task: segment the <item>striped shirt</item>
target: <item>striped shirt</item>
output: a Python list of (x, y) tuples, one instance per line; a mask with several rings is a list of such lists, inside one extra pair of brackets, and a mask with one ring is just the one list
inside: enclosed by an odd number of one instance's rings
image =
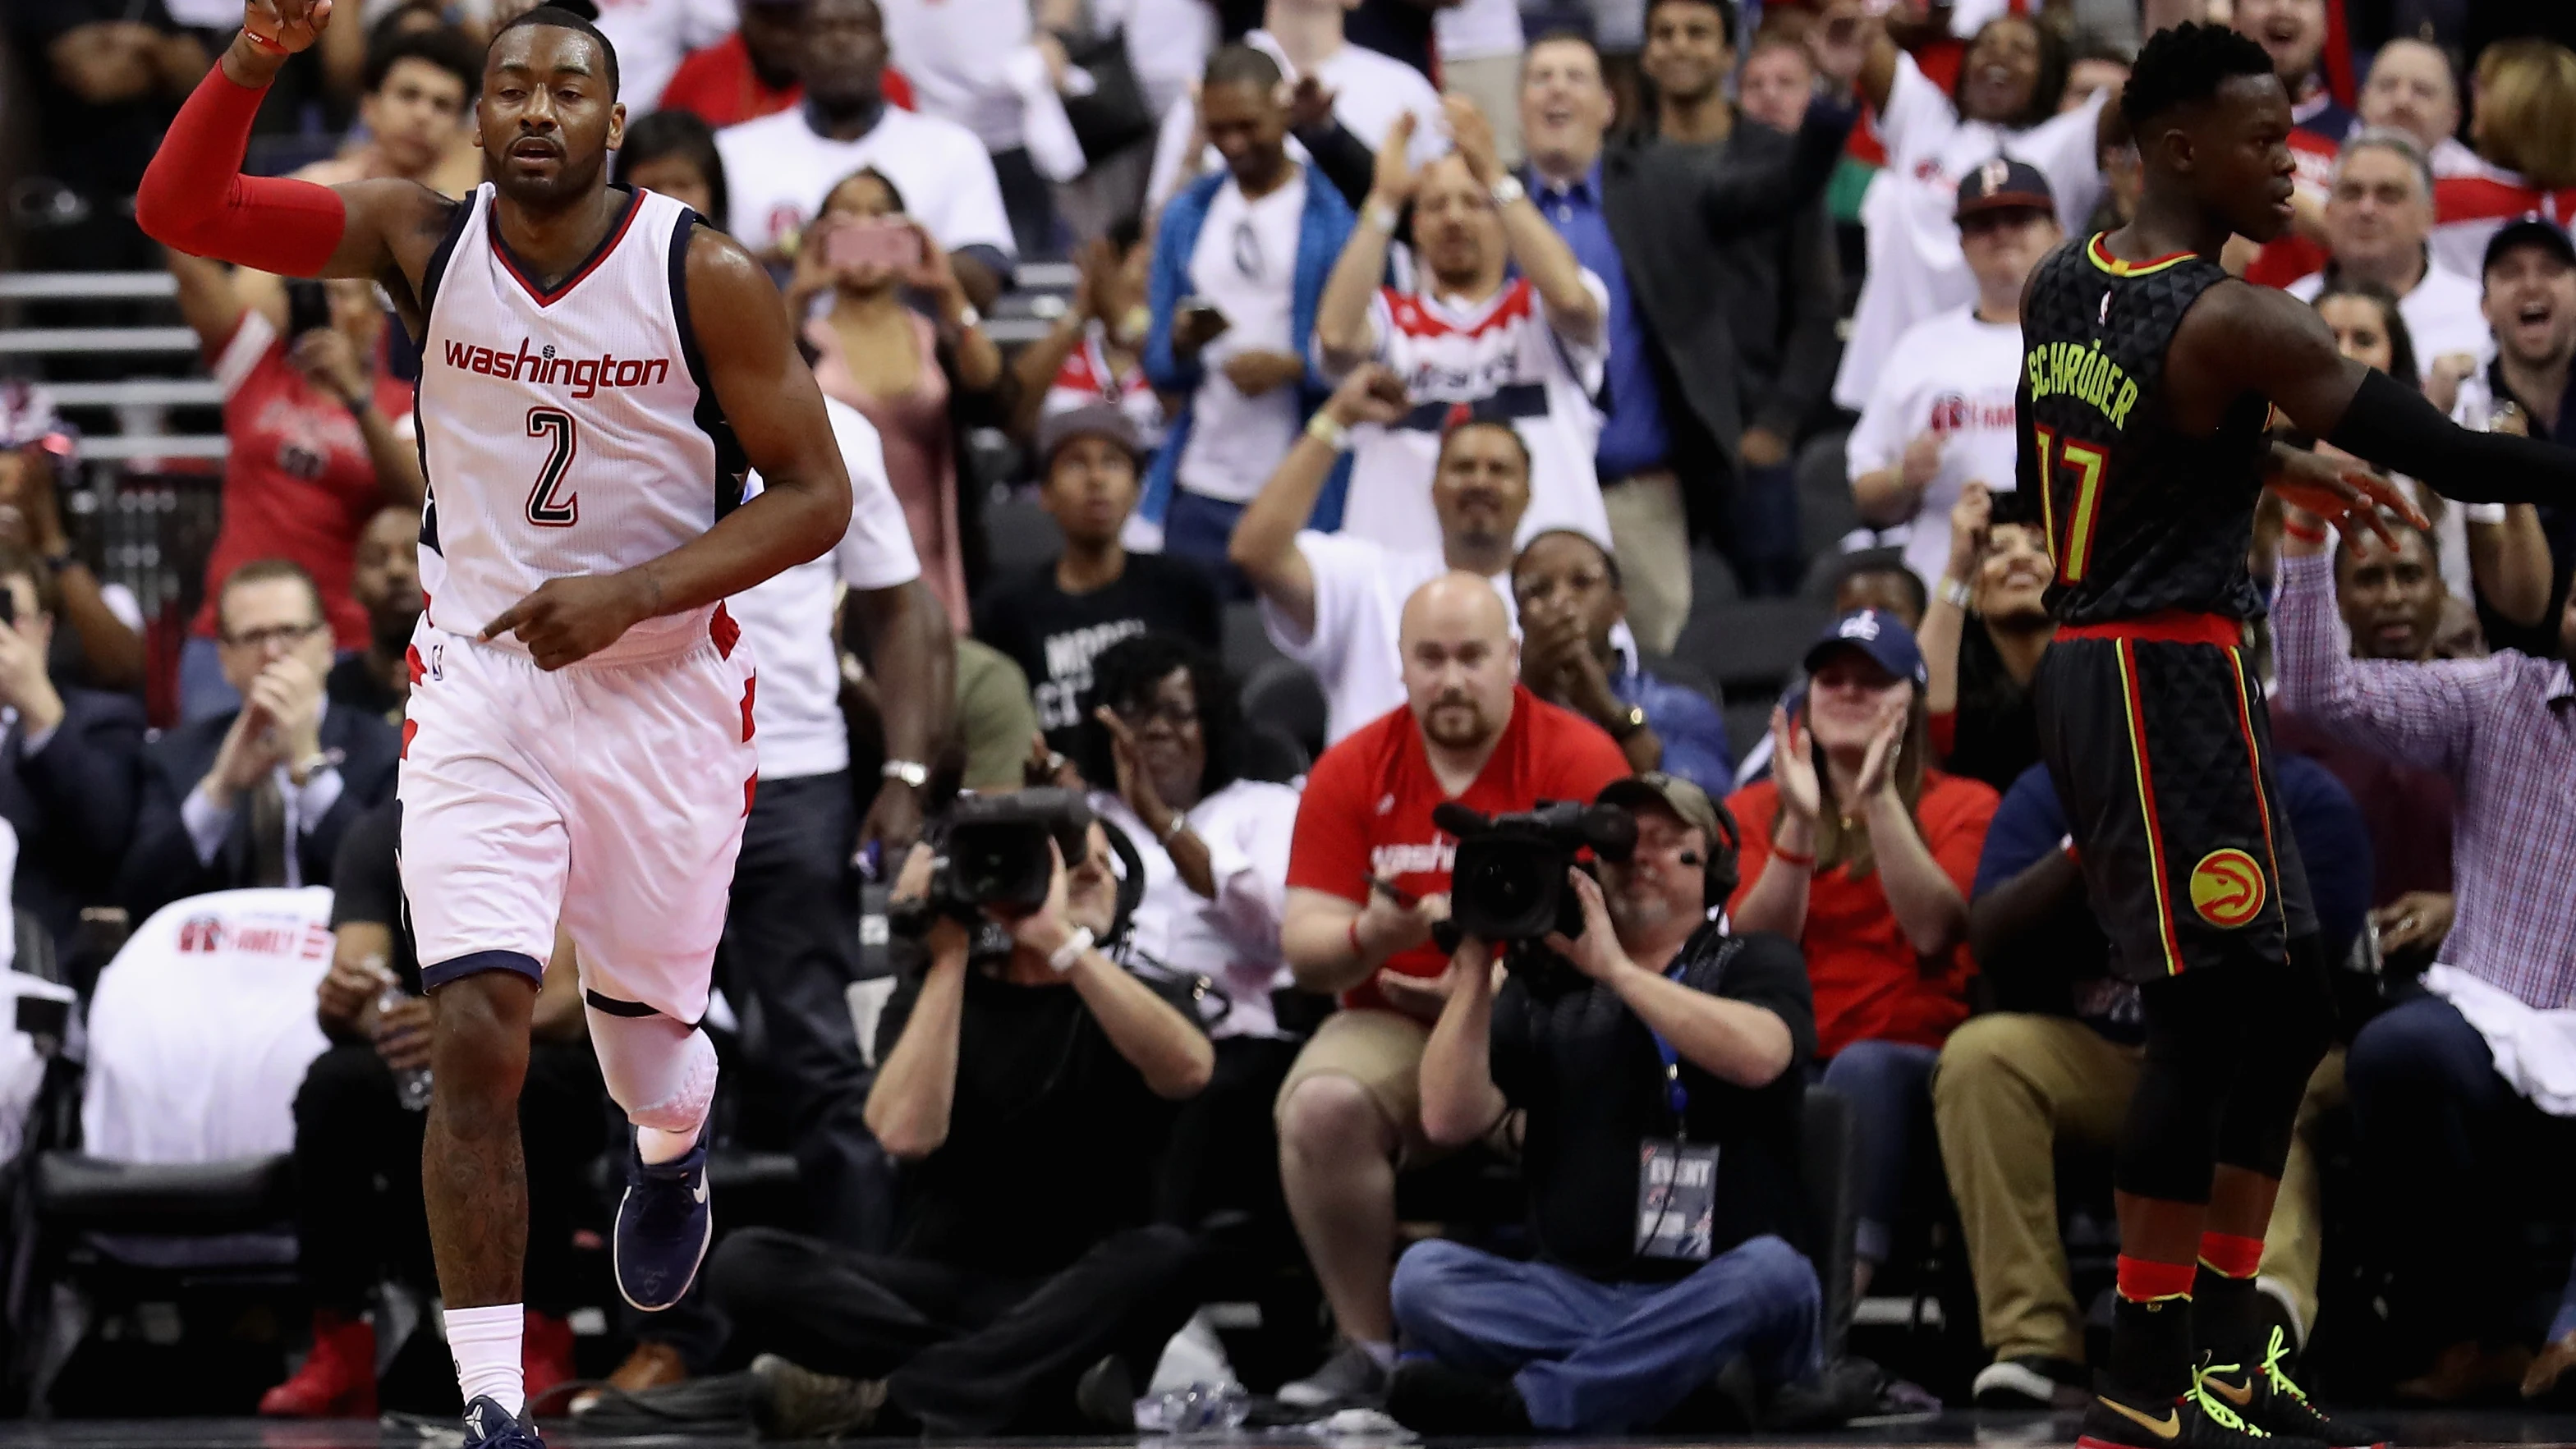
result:
[(2312, 723), (2401, 763), (2447, 774), (2457, 795), (2454, 823), (2455, 923), (2439, 958), (2542, 1011), (2576, 1007), (2576, 685), (2566, 664), (2507, 651), (2484, 659), (2422, 663), (2358, 660), (2346, 656), (2336, 624), (2330, 557), (2283, 557), (2273, 618), (2280, 701)]

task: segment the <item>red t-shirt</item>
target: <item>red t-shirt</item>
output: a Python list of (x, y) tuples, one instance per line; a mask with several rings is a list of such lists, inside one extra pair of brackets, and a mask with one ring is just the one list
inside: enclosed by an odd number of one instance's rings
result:
[[(689, 54), (675, 70), (655, 108), (692, 111), (712, 127), (720, 128), (764, 117), (800, 103), (802, 96), (801, 82), (793, 81), (778, 89), (767, 86), (752, 68), (746, 45), (737, 30), (716, 43)], [(883, 73), (882, 92), (888, 104), (907, 110), (914, 109), (910, 84), (890, 66)]]
[[(1946, 969), (1926, 972), (1900, 929), (1876, 872), (1855, 881), (1847, 864), (1813, 877), (1801, 945), (1806, 955), (1816, 1015), (1819, 1056), (1829, 1059), (1856, 1040), (1883, 1040), (1937, 1047), (1968, 1014), (1964, 987), (1975, 966), (1966, 944), (1959, 945)], [(1928, 769), (1915, 815), (1930, 852), (1964, 898), (1970, 895), (1988, 826), (2000, 800), (1995, 790), (1980, 782)], [(1742, 829), (1741, 881), (1729, 908), (1739, 908), (1771, 860), (1771, 828), (1778, 809), (1776, 784), (1766, 779), (1736, 792), (1727, 803)]]
[[(1448, 891), (1456, 841), (1431, 821), (1432, 808), (1448, 799), (1427, 756), (1417, 723), (1408, 708), (1398, 707), (1330, 747), (1311, 770), (1294, 826), (1287, 885), (1323, 891), (1365, 907), (1371, 873), (1422, 896)], [(1542, 799), (1590, 802), (1607, 783), (1631, 773), (1626, 757), (1608, 735), (1588, 720), (1543, 701), (1516, 684), (1511, 718), (1489, 761), (1457, 801), (1486, 815), (1528, 810)], [(1428, 941), (1385, 963), (1405, 975), (1428, 977), (1444, 972), (1448, 960)], [(1343, 994), (1345, 1007), (1389, 1007), (1372, 980)]]
[[(274, 556), (293, 560), (314, 576), (339, 649), (363, 648), (370, 640), (367, 613), (350, 594), (355, 545), (366, 524), (387, 502), (358, 424), (341, 400), (310, 383), (288, 360), (288, 348), (267, 316), (248, 308), (212, 364), (225, 393), (224, 426), (228, 441), (220, 527), (206, 564), (206, 601), (191, 629), (201, 637), (215, 634), (214, 602), (224, 579), (242, 564)], [(374, 402), (381, 415), (398, 421), (412, 412), (412, 390), (385, 369), (378, 354)]]

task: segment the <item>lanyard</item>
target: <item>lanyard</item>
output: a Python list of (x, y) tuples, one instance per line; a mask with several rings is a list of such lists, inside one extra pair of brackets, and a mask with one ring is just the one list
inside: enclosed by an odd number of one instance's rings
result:
[[(1668, 1104), (1674, 1116), (1676, 1139), (1686, 1139), (1687, 1129), (1685, 1117), (1688, 1101), (1688, 1093), (1679, 1076), (1679, 1055), (1676, 1048), (1648, 1023), (1648, 1028), (1661, 1060)], [(1663, 974), (1678, 985), (1685, 964), (1678, 960)]]

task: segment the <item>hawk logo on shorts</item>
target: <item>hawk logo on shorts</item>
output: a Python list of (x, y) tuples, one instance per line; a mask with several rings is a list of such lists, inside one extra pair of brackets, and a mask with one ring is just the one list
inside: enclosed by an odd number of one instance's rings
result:
[(2197, 913), (2210, 924), (2229, 930), (2252, 922), (2263, 908), (2267, 897), (2266, 881), (2260, 865), (2245, 850), (2224, 848), (2210, 852), (2194, 867), (2189, 882), (2190, 897)]

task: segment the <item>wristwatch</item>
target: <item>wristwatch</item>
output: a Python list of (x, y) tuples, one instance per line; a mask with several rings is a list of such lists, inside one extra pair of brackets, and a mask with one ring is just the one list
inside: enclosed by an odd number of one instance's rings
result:
[(1506, 174), (1493, 183), (1488, 192), (1498, 210), (1525, 199), (1527, 195), (1524, 185), (1516, 176)]
[(897, 781), (915, 789), (923, 788), (929, 777), (929, 768), (920, 762), (896, 759), (885, 761), (880, 772), (883, 779)]
[(1936, 590), (1936, 596), (1939, 600), (1964, 610), (1970, 607), (1973, 599), (1973, 591), (1968, 584), (1953, 577), (1945, 575), (1940, 580)]

